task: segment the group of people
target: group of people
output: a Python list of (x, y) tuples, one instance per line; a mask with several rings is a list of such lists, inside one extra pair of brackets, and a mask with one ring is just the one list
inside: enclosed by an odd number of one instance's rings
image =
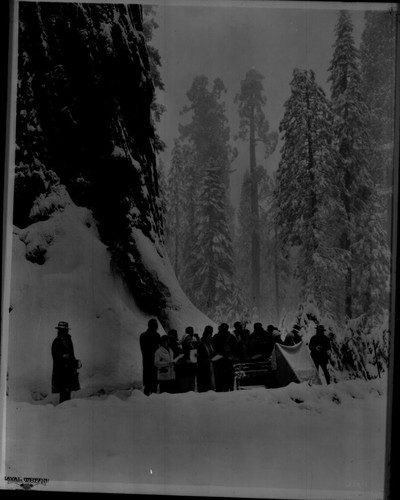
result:
[[(178, 393), (192, 391), (205, 392), (212, 389), (218, 392), (234, 390), (234, 366), (238, 363), (247, 363), (269, 361), (276, 343), (291, 346), (295, 345), (301, 341), (300, 329), (297, 325), (282, 339), (280, 330), (271, 324), (264, 330), (262, 323), (255, 323), (252, 333), (239, 322), (234, 323), (232, 334), (227, 323), (222, 323), (215, 334), (212, 326), (206, 326), (201, 337), (195, 333), (193, 327), (188, 326), (179, 342), (177, 330), (171, 328), (166, 335), (161, 336), (158, 331), (158, 321), (152, 318), (148, 323), (148, 329), (139, 337), (143, 361), (143, 379), (144, 393), (148, 395), (159, 392)], [(329, 359), (330, 341), (324, 334), (324, 326), (318, 325), (316, 333), (310, 340), (309, 346), (311, 356), (317, 368), (322, 367), (328, 385), (330, 380), (327, 364)]]
[[(252, 333), (239, 322), (234, 323), (232, 334), (227, 323), (222, 323), (215, 334), (212, 326), (206, 326), (200, 338), (191, 326), (187, 327), (180, 341), (177, 331), (171, 328), (166, 335), (161, 336), (158, 331), (158, 322), (154, 318), (149, 320), (147, 329), (140, 337), (140, 345), (143, 361), (143, 379), (144, 393), (148, 395), (159, 392), (177, 393), (193, 391), (204, 392), (212, 389), (218, 392), (234, 390), (234, 365), (238, 363), (247, 363), (269, 361), (276, 343), (292, 346), (301, 341), (300, 328), (296, 325), (282, 340), (281, 333), (275, 326), (269, 325), (265, 330), (261, 323), (255, 323)], [(52, 378), (52, 393), (60, 393), (60, 403), (71, 398), (71, 392), (80, 389), (78, 369), (82, 366), (80, 360), (76, 359), (68, 323), (61, 320), (57, 326), (57, 335), (52, 344), (53, 369)], [(328, 384), (330, 380), (327, 364), (329, 360), (330, 340), (325, 335), (325, 328), (319, 324), (309, 342), (310, 353), (317, 369), (322, 369)]]

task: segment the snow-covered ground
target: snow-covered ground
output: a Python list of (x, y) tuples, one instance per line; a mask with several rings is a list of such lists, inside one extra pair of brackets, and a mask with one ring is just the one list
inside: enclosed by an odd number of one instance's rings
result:
[[(386, 408), (386, 380), (381, 378), (368, 382), (362, 380), (319, 386), (295, 384), (279, 389), (256, 389), (224, 393), (157, 395), (146, 397), (137, 388), (141, 378), (141, 358), (138, 339), (149, 319), (137, 307), (121, 279), (112, 272), (107, 248), (99, 241), (95, 223), (89, 211), (75, 206), (60, 187), (57, 211), (46, 221), (37, 222), (22, 230), (14, 228), (10, 315), (8, 338), (8, 387), (3, 454), (4, 476), (18, 480), (3, 483), (6, 488), (19, 488), (18, 478), (46, 478), (50, 483), (35, 489), (111, 492), (192, 494), (237, 497), (329, 499), (334, 498), (379, 498), (383, 497)], [(55, 406), (58, 396), (50, 394), (52, 364), (50, 350), (59, 320), (69, 321), (76, 355), (84, 364), (80, 371), (81, 389), (67, 402)], [(167, 260), (138, 233), (135, 237), (148, 268), (173, 290), (177, 307), (174, 312), (180, 336), (184, 325), (193, 324), (199, 333), (208, 320), (185, 299)], [(42, 210), (47, 200), (41, 200)]]
[(277, 389), (255, 389), (224, 393), (196, 393), (144, 396), (140, 390), (122, 391), (109, 396), (75, 399), (53, 407), (50, 401), (33, 404), (9, 401), (7, 411), (6, 476), (47, 478), (51, 481), (38, 489), (109, 492), (196, 494), (239, 497), (327, 499), (340, 498), (378, 499), (383, 497), (385, 438), (386, 380), (380, 379), (371, 382), (357, 381), (311, 387), (304, 383)]

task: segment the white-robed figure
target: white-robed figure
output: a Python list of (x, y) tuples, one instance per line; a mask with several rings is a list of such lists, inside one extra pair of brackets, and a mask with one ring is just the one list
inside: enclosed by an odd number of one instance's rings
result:
[(157, 378), (159, 386), (159, 392), (162, 393), (166, 392), (171, 393), (175, 393), (175, 381), (176, 377), (175, 370), (175, 364), (174, 355), (170, 345), (169, 337), (165, 335), (160, 338), (160, 347), (156, 350), (154, 358), (154, 363), (158, 370), (157, 373)]

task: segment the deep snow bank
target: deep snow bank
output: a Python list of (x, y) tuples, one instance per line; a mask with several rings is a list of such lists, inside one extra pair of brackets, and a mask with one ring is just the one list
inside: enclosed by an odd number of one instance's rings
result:
[[(50, 350), (52, 341), (56, 335), (55, 327), (60, 320), (69, 322), (77, 359), (81, 359), (83, 365), (80, 374), (83, 395), (102, 389), (108, 390), (140, 384), (141, 380), (141, 355), (138, 341), (140, 333), (146, 329), (149, 318), (137, 306), (132, 295), (119, 275), (111, 270), (109, 252), (98, 236), (96, 224), (89, 210), (73, 204), (63, 189), (60, 207), (47, 220), (37, 222), (22, 230), (14, 227), (12, 270), (10, 325), (9, 340), (9, 395), (13, 398), (27, 400), (46, 396), (50, 390), (52, 363)], [(134, 236), (145, 265), (151, 273), (168, 287), (171, 293), (168, 304), (168, 313), (171, 317), (171, 322), (182, 335), (185, 326), (192, 325), (199, 331), (210, 321), (192, 305), (180, 288), (167, 257), (141, 231), (137, 230)], [(160, 334), (164, 330), (160, 324)]]
[[(50, 349), (52, 340), (56, 337), (55, 327), (60, 320), (69, 322), (77, 359), (82, 359), (81, 380), (83, 389), (105, 388), (130, 384), (141, 379), (141, 360), (138, 345), (138, 335), (145, 330), (149, 318), (140, 312), (118, 276), (113, 275), (110, 269), (110, 258), (106, 248), (98, 238), (95, 224), (89, 211), (69, 203), (64, 210), (55, 212), (48, 220), (35, 223), (22, 230), (14, 229), (13, 248), (9, 350), (9, 394), (13, 398), (30, 400), (30, 393), (46, 395), (50, 389), (52, 364)], [(43, 265), (26, 259), (34, 259), (38, 254), (44, 261)]]

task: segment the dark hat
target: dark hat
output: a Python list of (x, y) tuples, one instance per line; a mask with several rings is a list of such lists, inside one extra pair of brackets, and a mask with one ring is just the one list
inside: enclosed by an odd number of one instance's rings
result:
[(54, 328), (59, 329), (70, 330), (68, 322), (62, 321), (60, 321), (57, 326), (57, 327)]
[(317, 325), (316, 330), (317, 332), (322, 331), (320, 332), (325, 332), (325, 327), (321, 324), (319, 325)]

